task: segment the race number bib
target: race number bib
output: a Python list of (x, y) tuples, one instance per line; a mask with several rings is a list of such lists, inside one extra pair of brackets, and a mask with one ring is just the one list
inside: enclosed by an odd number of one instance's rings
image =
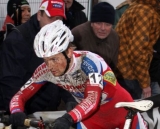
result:
[(99, 73), (89, 73), (89, 80), (91, 85), (99, 85), (100, 88), (103, 89), (103, 78), (101, 74)]

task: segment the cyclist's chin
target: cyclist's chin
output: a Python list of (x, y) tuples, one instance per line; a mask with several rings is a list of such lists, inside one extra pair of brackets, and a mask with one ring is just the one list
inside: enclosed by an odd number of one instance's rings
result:
[(53, 76), (58, 77), (62, 75), (62, 73), (55, 71), (57, 72), (52, 72)]

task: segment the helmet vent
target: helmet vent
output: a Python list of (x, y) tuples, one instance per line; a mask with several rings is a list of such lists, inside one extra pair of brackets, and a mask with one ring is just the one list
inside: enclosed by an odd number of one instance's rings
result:
[(44, 43), (46, 42), (42, 41), (42, 48), (44, 52), (45, 50), (45, 46), (44, 48), (45, 44)]
[[(56, 39), (56, 38), (55, 36), (52, 40), (53, 43)], [(57, 44), (57, 43), (56, 42), (56, 44)]]

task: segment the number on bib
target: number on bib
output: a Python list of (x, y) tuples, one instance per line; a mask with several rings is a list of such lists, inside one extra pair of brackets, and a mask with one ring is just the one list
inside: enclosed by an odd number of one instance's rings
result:
[(101, 74), (99, 73), (89, 73), (89, 80), (91, 85), (93, 85), (91, 84), (96, 85), (94, 84), (99, 85), (100, 88), (103, 89), (103, 78)]

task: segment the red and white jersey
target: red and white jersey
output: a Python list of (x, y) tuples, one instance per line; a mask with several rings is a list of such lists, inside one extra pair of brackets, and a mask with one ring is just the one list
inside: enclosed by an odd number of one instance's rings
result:
[(73, 57), (73, 61), (72, 65), (69, 69), (63, 76), (57, 77), (53, 76), (53, 75), (48, 69), (46, 64), (44, 63), (39, 66), (35, 71), (33, 75), (30, 79), (20, 90), (12, 99), (10, 105), (10, 109), (11, 113), (17, 112), (24, 111), (24, 105), (26, 101), (30, 98), (48, 81), (58, 85), (59, 86), (68, 91), (74, 96), (79, 103), (73, 110), (68, 113), (71, 115), (75, 122), (79, 121), (87, 117), (95, 111), (99, 105), (102, 105), (110, 102), (114, 96), (115, 92), (120, 90), (120, 88), (119, 84), (118, 84), (114, 74), (110, 68), (100, 56), (96, 54), (86, 51), (74, 51)]

